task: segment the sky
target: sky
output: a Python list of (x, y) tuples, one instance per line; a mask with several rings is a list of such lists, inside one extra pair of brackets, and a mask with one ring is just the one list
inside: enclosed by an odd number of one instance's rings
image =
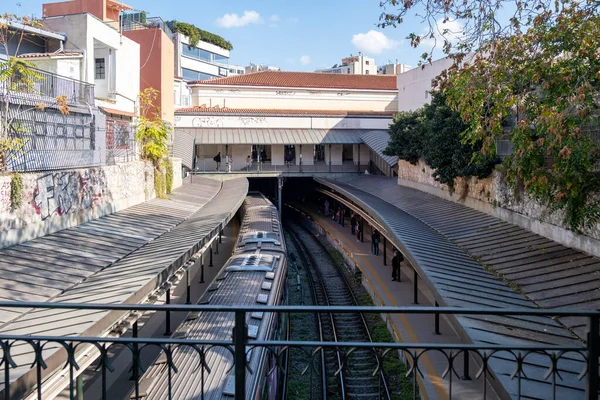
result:
[[(191, 23), (204, 30), (220, 35), (232, 43), (233, 49), (230, 54), (230, 64), (246, 66), (250, 63), (273, 65), (287, 71), (313, 71), (317, 69), (330, 67), (341, 62), (341, 58), (361, 52), (365, 55), (375, 58), (376, 64), (381, 65), (396, 61), (416, 67), (422, 53), (431, 50), (433, 44), (429, 41), (417, 49), (413, 49), (406, 38), (410, 32), (423, 33), (425, 29), (418, 17), (409, 18), (399, 27), (378, 28), (377, 24), (382, 10), (379, 5), (380, 0), (267, 0), (129, 0), (123, 2), (137, 9), (146, 11), (149, 17), (159, 16), (164, 20), (175, 20)], [(41, 17), (43, 3), (52, 1), (32, 0), (2, 0), (0, 14), (9, 13)], [(433, 54), (441, 57), (441, 50)]]

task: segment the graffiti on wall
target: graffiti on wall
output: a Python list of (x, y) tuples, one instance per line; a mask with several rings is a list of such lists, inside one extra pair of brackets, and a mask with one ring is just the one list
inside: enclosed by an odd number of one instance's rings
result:
[(0, 183), (0, 213), (10, 210), (12, 205), (11, 202), (11, 181), (7, 180)]
[(42, 176), (37, 179), (33, 190), (32, 201), (37, 214), (44, 220), (54, 215), (62, 216), (69, 213), (91, 208), (101, 201), (102, 197), (106, 191), (106, 182), (105, 175), (103, 170), (86, 170), (82, 173), (74, 172), (64, 172), (52, 173)]
[(219, 117), (194, 117), (192, 120), (192, 126), (195, 127), (222, 127), (223, 125), (223, 118)]

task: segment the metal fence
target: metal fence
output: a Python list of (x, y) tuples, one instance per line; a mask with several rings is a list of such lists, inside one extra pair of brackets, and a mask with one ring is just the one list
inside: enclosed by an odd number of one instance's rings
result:
[(23, 81), (22, 77), (18, 72), (7, 79), (0, 82), (0, 93), (14, 98), (35, 101), (36, 103), (46, 101), (50, 103), (55, 103), (58, 96), (65, 96), (68, 105), (76, 105), (95, 106), (94, 85), (35, 68), (27, 68), (34, 72), (36, 76), (29, 82)]
[[(64, 350), (64, 369), (54, 372), (65, 376), (71, 399), (76, 399), (76, 377), (80, 368), (77, 362), (85, 348), (93, 348), (97, 355), (97, 369), (101, 377), (101, 398), (107, 399), (107, 377), (113, 370), (114, 346), (130, 353), (133, 366), (130, 370), (132, 390), (131, 398), (140, 399), (140, 380), (147, 367), (142, 361), (142, 353), (152, 347), (159, 350), (168, 380), (164, 385), (168, 385), (168, 398), (178, 398), (172, 385), (176, 374), (181, 373), (173, 361), (173, 354), (186, 348), (198, 358), (194, 364), (208, 376), (211, 372), (206, 364), (207, 354), (217, 348), (224, 348), (232, 357), (236, 399), (246, 399), (247, 353), (256, 348), (264, 348), (277, 360), (275, 368), (285, 369), (284, 363), (290, 349), (299, 349), (317, 360), (320, 350), (332, 349), (340, 354), (343, 361), (348, 362), (350, 354), (360, 348), (365, 348), (379, 355), (381, 359), (402, 355), (408, 366), (407, 376), (412, 378), (412, 389), (401, 398), (417, 397), (417, 381), (423, 378), (423, 360), (432, 352), (442, 354), (445, 370), (441, 377), (452, 399), (454, 386), (462, 380), (477, 380), (481, 385), (480, 398), (495, 397), (487, 390), (489, 380), (494, 380), (493, 361), (499, 359), (512, 365), (511, 370), (501, 371), (516, 383), (514, 397), (540, 397), (539, 384), (550, 386), (551, 392), (545, 398), (559, 398), (556, 393), (568, 386), (578, 386), (580, 398), (598, 399), (600, 341), (599, 326), (600, 312), (571, 310), (439, 308), (433, 307), (333, 307), (299, 306), (229, 307), (213, 305), (124, 305), (57, 303), (26, 303), (0, 302), (0, 308), (90, 310), (116, 310), (122, 312), (135, 311), (138, 318), (145, 312), (164, 312), (168, 322), (170, 313), (180, 312), (185, 313), (231, 313), (234, 328), (231, 336), (217, 340), (153, 338), (78, 337), (32, 335), (28, 336), (0, 334), (1, 364), (5, 382), (11, 382), (11, 373), (31, 368), (37, 380), (30, 387), (34, 397), (41, 399), (46, 377), (44, 356), (50, 354), (46, 349), (54, 348)], [(545, 343), (523, 344), (519, 342), (504, 345), (486, 344), (494, 341), (483, 338), (479, 344), (451, 343), (383, 343), (273, 340), (261, 341), (249, 339), (246, 318), (250, 313), (257, 312), (289, 314), (300, 313), (360, 313), (379, 314), (383, 316), (417, 314), (437, 319), (442, 315), (459, 315), (475, 317), (502, 316), (529, 317), (583, 317), (588, 319), (589, 335), (585, 344), (557, 345)], [(34, 353), (32, 365), (17, 365), (14, 361), (15, 354)], [(23, 386), (6, 387), (1, 396), (9, 400), (11, 395), (23, 390)], [(304, 374), (313, 369), (314, 365), (301, 365), (297, 374)], [(540, 376), (527, 370), (533, 363), (539, 365)], [(562, 379), (565, 374), (579, 374), (578, 379)], [(137, 322), (133, 322), (134, 337), (137, 332)], [(467, 360), (462, 366), (459, 360)], [(506, 342), (511, 343), (507, 335)]]

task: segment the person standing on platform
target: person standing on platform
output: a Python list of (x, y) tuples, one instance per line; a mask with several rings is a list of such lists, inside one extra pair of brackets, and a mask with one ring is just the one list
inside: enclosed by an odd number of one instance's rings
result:
[(326, 198), (324, 205), (324, 215), (327, 216), (329, 215), (329, 202)]
[(392, 281), (399, 281), (400, 279), (400, 265), (401, 263), (404, 259), (403, 255), (396, 249), (394, 249), (394, 254), (392, 260)]
[(250, 171), (252, 167), (252, 160), (251, 155), (248, 155), (246, 159), (246, 165), (247, 171)]
[(352, 214), (351, 219), (351, 234), (353, 235), (355, 234), (357, 221), (356, 216), (355, 214)]
[(220, 152), (218, 152), (218, 153), (213, 159), (216, 163), (216, 170), (218, 171), (220, 170), (221, 158)]
[(377, 256), (379, 255), (379, 249), (380, 237), (380, 232), (379, 234), (378, 230), (374, 230), (372, 237), (373, 254)]
[(360, 242), (360, 226), (358, 223), (356, 226), (356, 232), (357, 242)]

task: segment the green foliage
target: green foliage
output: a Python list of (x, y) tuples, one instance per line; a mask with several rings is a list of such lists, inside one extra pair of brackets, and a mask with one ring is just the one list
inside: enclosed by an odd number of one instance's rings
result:
[(220, 36), (200, 29), (191, 24), (177, 21), (169, 21), (167, 23), (171, 29), (175, 32), (181, 33), (189, 38), (190, 45), (196, 47), (199, 41), (210, 43), (227, 50), (232, 50), (233, 48), (231, 43)]
[(439, 92), (433, 92), (431, 103), (418, 110), (411, 112), (403, 112), (396, 115), (390, 129), (391, 139), (385, 154), (394, 155), (413, 164), (417, 163), (420, 158), (434, 170), (433, 176), (435, 180), (447, 185), (452, 192), (454, 188), (455, 178), (475, 176), (479, 178), (488, 177), (497, 161), (495, 158), (478, 155), (481, 143), (466, 144), (461, 141), (461, 134), (467, 127), (463, 122), (458, 113), (451, 110), (446, 103), (445, 96)]
[(166, 179), (166, 191), (167, 195), (172, 193), (173, 183), (173, 164), (171, 159), (167, 158), (165, 161)]
[(158, 167), (154, 169), (154, 186), (157, 199), (158, 198), (166, 198), (166, 182), (165, 175), (160, 168), (159, 169)]
[[(507, 134), (514, 146), (514, 153), (504, 160), (507, 179), (512, 187), (520, 185), (534, 198), (551, 211), (561, 210), (564, 214), (564, 223), (576, 232), (583, 232), (600, 222), (600, 204), (597, 200), (600, 192), (600, 139), (590, 134), (590, 126), (599, 126), (600, 92), (600, 54), (597, 49), (600, 35), (600, 8), (587, 8), (589, 2), (564, 4), (558, 12), (544, 12), (533, 19), (526, 32), (500, 38), (486, 47), (495, 53), (494, 60), (479, 56), (449, 73), (444, 85), (450, 104), (458, 110), (468, 125), (464, 138), (472, 143), (482, 142), (482, 154), (495, 154), (495, 139)], [(514, 126), (506, 128), (503, 123), (512, 118), (515, 122)]]
[(23, 183), (21, 175), (17, 173), (13, 173), (11, 179), (11, 208), (14, 210), (18, 209), (22, 204), (23, 192)]
[[(172, 128), (169, 123), (159, 118), (160, 114), (159, 110), (155, 108), (154, 102), (158, 96), (158, 90), (149, 87), (140, 93), (139, 98), (141, 111), (140, 109), (141, 116), (139, 117), (136, 137), (140, 144), (141, 148), (141, 158), (152, 161), (155, 167), (160, 167), (163, 159), (168, 153), (168, 144), (169, 138)], [(154, 109), (153, 113), (150, 111)]]

